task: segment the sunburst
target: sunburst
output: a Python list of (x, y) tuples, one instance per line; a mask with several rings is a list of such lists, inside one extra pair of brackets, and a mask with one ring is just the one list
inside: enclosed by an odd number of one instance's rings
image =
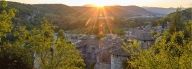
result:
[(94, 5), (96, 6), (94, 7), (101, 8), (102, 8), (106, 5), (99, 3)]
[(98, 4), (94, 7), (92, 7), (96, 10), (94, 11), (92, 11), (89, 18), (86, 23), (85, 25), (89, 31), (86, 32), (94, 31), (97, 31), (97, 35), (99, 36), (103, 36), (103, 35), (108, 33), (112, 34), (112, 16), (109, 16), (108, 13), (105, 8), (103, 4)]

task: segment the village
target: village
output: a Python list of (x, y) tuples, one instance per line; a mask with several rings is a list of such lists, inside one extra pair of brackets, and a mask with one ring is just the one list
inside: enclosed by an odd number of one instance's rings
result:
[(65, 33), (65, 37), (73, 44), (76, 46), (76, 47), (80, 52), (84, 60), (86, 65), (86, 69), (123, 69), (123, 62), (124, 62), (130, 57), (129, 54), (122, 49), (122, 46), (124, 42), (130, 42), (134, 40), (135, 40), (139, 41), (142, 49), (146, 49), (150, 47), (154, 42), (155, 38), (152, 32), (162, 33), (167, 27), (161, 26), (152, 27), (151, 25), (147, 25), (147, 26), (138, 27), (134, 28), (130, 28), (129, 30), (123, 31), (125, 32), (124, 36), (121, 36), (121, 37), (115, 34), (106, 34), (103, 38), (99, 39), (96, 35), (76, 34), (73, 34)]

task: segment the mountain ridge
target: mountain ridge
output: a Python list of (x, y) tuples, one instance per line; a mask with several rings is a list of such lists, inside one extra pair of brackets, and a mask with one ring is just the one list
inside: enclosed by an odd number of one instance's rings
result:
[[(60, 27), (58, 28), (63, 28), (64, 30), (68, 30), (75, 29), (83, 27), (88, 19), (87, 18), (94, 13), (96, 8), (91, 7), (77, 6), (69, 6), (62, 4), (28, 4), (13, 2), (8, 2), (8, 8), (14, 8), (18, 10), (15, 20), (16, 23), (19, 24), (23, 24), (31, 26), (38, 26), (41, 20), (45, 17), (49, 20), (53, 22), (53, 24), (57, 24), (55, 25)], [(109, 15), (112, 16), (119, 18), (124, 18), (149, 16), (153, 16), (157, 15), (148, 11), (144, 8), (136, 6), (106, 6), (105, 8)]]

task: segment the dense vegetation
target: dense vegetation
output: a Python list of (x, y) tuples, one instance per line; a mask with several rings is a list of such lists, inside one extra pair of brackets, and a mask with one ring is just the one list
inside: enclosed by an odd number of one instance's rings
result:
[[(84, 69), (85, 65), (80, 54), (72, 44), (65, 39), (64, 35), (64, 31), (59, 29), (68, 30), (74, 32), (90, 34), (97, 34), (99, 29), (99, 24), (93, 29), (89, 28), (90, 26), (85, 26), (88, 19), (93, 12), (94, 8), (86, 7), (74, 7), (72, 8), (64, 5), (58, 4), (47, 5), (49, 4), (30, 5), (22, 4), (18, 3), (1, 1), (0, 12), (0, 69), (32, 69), (36, 68), (47, 69)], [(159, 25), (169, 25), (170, 27), (162, 33), (155, 34), (156, 38), (155, 43), (148, 49), (140, 49), (140, 41), (134, 41), (124, 45), (124, 49), (132, 56), (126, 62), (125, 68), (130, 69), (189, 69), (192, 67), (191, 63), (192, 59), (192, 13), (192, 9), (181, 10), (178, 8), (177, 12), (170, 14), (164, 18), (159, 20), (158, 24), (154, 24), (154, 26)], [(110, 13), (109, 16), (113, 14), (115, 16), (113, 22), (111, 26), (113, 31), (112, 32), (122, 35), (124, 31), (122, 30), (129, 28), (133, 28), (149, 24), (154, 23), (160, 18), (132, 17), (133, 16), (142, 16), (144, 13), (150, 16), (155, 15), (141, 8), (135, 6), (127, 7), (116, 6), (114, 7), (106, 7), (106, 10)], [(106, 28), (108, 33), (112, 29), (107, 29), (107, 25)], [(129, 10), (123, 11), (126, 8), (130, 8)], [(134, 12), (138, 10), (140, 12)], [(88, 11), (86, 13), (83, 11)], [(84, 15), (81, 13), (85, 13)], [(91, 30), (90, 32), (87, 30)], [(133, 18), (126, 18), (131, 17)]]
[[(89, 19), (96, 11), (97, 9), (93, 7), (70, 7), (65, 5), (59, 4), (34, 4), (36, 5), (25, 4), (13, 2), (8, 2), (8, 9), (13, 8), (17, 9), (15, 18), (13, 18), (14, 25), (25, 25), (26, 27), (26, 29), (31, 29), (32, 27), (39, 26), (41, 22), (41, 20), (45, 17), (52, 22), (55, 27), (55, 28), (62, 29), (69, 31), (73, 33), (95, 34), (98, 32), (98, 29), (96, 28), (89, 31), (87, 31), (91, 29), (90, 28), (86, 26), (86, 23)], [(148, 23), (152, 23), (159, 18), (137, 18), (137, 17), (142, 16), (152, 16), (156, 14), (151, 13), (144, 9), (140, 7), (134, 6), (114, 6), (112, 7), (108, 6), (110, 7), (105, 7), (105, 10), (109, 13), (107, 13), (108, 15), (106, 16), (114, 16), (114, 20), (111, 24), (113, 25), (113, 33), (116, 33), (121, 35), (123, 34), (122, 30), (123, 30), (126, 28), (136, 27), (148, 24)], [(136, 18), (127, 19), (130, 17), (136, 17)], [(109, 33), (108, 30), (104, 33)]]
[(0, 22), (0, 68), (3, 69), (32, 69), (36, 68), (47, 69), (84, 69), (85, 65), (83, 60), (80, 55), (80, 54), (72, 44), (67, 41), (64, 37), (63, 30), (57, 31), (54, 30), (54, 26), (48, 21), (47, 20), (42, 18), (41, 23), (37, 23), (41, 26), (34, 27), (36, 26), (31, 27), (28, 29), (27, 25), (19, 23), (15, 24), (14, 20), (17, 15), (16, 11), (20, 11), (16, 9), (11, 9), (7, 7), (7, 3), (3, 0), (1, 3)]
[[(164, 19), (168, 21), (170, 26), (167, 30), (162, 33), (157, 34), (160, 36), (156, 37), (155, 43), (148, 49), (141, 49), (139, 46), (139, 42), (137, 41), (132, 42), (134, 43), (128, 43), (127, 45), (123, 46), (131, 55), (131, 57), (127, 62), (127, 69), (131, 68), (136, 69), (176, 69), (189, 69), (192, 67), (191, 63), (192, 59), (191, 57), (192, 57), (192, 36), (191, 38), (192, 32), (192, 19), (189, 17), (192, 12), (190, 9), (188, 9), (181, 11), (179, 8), (176, 12), (169, 15), (165, 18)], [(167, 19), (168, 18), (170, 19)]]

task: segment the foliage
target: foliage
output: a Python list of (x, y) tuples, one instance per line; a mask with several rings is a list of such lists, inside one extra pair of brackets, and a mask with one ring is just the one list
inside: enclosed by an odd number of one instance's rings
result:
[[(143, 50), (145, 49), (140, 49), (138, 44), (129, 44), (125, 46), (130, 46), (129, 51), (130, 49), (137, 50), (133, 52), (128, 52), (133, 55), (131, 57), (127, 62), (128, 64), (127, 66), (130, 68), (135, 69), (189, 69), (192, 67), (191, 63), (192, 59), (192, 53), (191, 55), (192, 49), (192, 40), (191, 36), (188, 36), (192, 34), (191, 27), (192, 22), (190, 21), (188, 21), (182, 20), (181, 14), (181, 11), (178, 11), (171, 17), (170, 22), (170, 27), (167, 31), (163, 31), (165, 32), (160, 34), (162, 35), (156, 39), (154, 44), (149, 49)], [(135, 45), (139, 47), (135, 49)], [(127, 47), (126, 49), (128, 49)]]
[[(87, 21), (90, 17), (95, 11), (93, 10), (97, 10), (95, 8), (81, 7), (70, 7), (65, 5), (59, 4), (34, 4), (36, 5), (25, 4), (13, 2), (8, 2), (8, 7), (6, 8), (13, 8), (17, 9), (17, 13), (15, 18), (14, 19), (14, 24), (17, 25), (24, 25), (29, 29), (31, 30), (33, 27), (38, 26), (39, 26), (41, 21), (43, 17), (46, 17), (47, 19), (52, 21), (53, 23), (57, 28), (71, 31), (76, 30), (78, 30), (74, 32), (84, 31), (79, 33), (86, 33), (87, 29), (85, 26)], [(148, 24), (149, 22), (154, 23), (155, 19), (156, 20), (160, 18), (137, 18), (139, 19), (135, 18), (134, 20), (130, 19), (129, 21), (128, 17), (139, 16), (148, 14), (152, 15), (153, 14), (149, 12), (142, 8), (135, 6), (127, 6), (123, 7), (117, 6), (113, 6), (115, 7), (106, 7), (106, 11), (110, 13), (107, 14), (110, 16), (114, 16), (114, 21), (112, 21), (116, 23), (110, 23), (115, 27), (111, 27), (116, 29), (118, 28), (120, 29), (118, 30), (114, 30), (113, 34), (114, 33), (120, 34), (124, 34), (123, 33), (119, 31), (120, 30), (125, 28), (129, 28), (136, 27)], [(94, 31), (90, 33), (95, 35), (95, 31)]]
[(31, 69), (35, 68), (48, 69), (84, 69), (85, 65), (80, 55), (79, 51), (76, 50), (75, 46), (68, 42), (64, 37), (63, 31), (56, 32), (54, 31), (54, 27), (51, 23), (44, 19), (40, 24), (40, 26), (33, 27), (30, 29), (26, 29), (29, 28), (25, 25), (17, 25), (12, 23), (16, 23), (13, 20), (13, 19), (15, 15), (15, 11), (11, 9), (7, 10), (5, 1), (3, 1), (3, 6), (6, 6), (0, 14), (0, 39), (1, 37), (0, 46), (0, 68), (5, 69)]
[(63, 35), (64, 35), (63, 32), (64, 31), (59, 31), (57, 39), (55, 43), (55, 44), (54, 48), (55, 52), (54, 51), (52, 56), (54, 57), (52, 58), (53, 60), (51, 61), (55, 63), (51, 65), (55, 66), (53, 65), (58, 66), (55, 68), (59, 67), (65, 69), (83, 69), (85, 66), (81, 57), (80, 58), (80, 54), (76, 49), (74, 45), (70, 44), (70, 42), (67, 42)]
[(4, 35), (10, 32), (11, 32), (12, 25), (12, 21), (11, 21), (13, 17), (14, 19), (15, 14), (14, 11), (15, 13), (14, 9), (7, 10), (5, 9), (6, 5), (5, 1), (2, 2), (3, 9), (0, 14), (0, 38), (4, 36), (6, 36)]
[(13, 45), (9, 44), (5, 45), (3, 46), (5, 47), (1, 47), (0, 52), (0, 68), (3, 69), (32, 69), (33, 67), (33, 60), (32, 53), (30, 52), (31, 51), (22, 47), (17, 47)]
[(57, 36), (56, 33), (55, 34), (52, 28), (54, 27), (47, 21), (45, 19), (42, 23), (42, 24), (39, 29), (37, 28), (32, 31), (30, 42), (32, 48), (36, 55), (36, 59), (38, 60), (37, 64), (40, 64), (40, 68), (45, 69), (78, 69), (82, 69), (84, 68), (84, 64), (82, 59), (79, 53), (74, 46), (66, 41), (64, 37), (63, 31), (60, 31)]
[(15, 10), (13, 9), (9, 9), (9, 11), (6, 7), (6, 2), (3, 0), (2, 4), (3, 8), (2, 12), (0, 14), (0, 39), (1, 37), (0, 46), (0, 68), (5, 69), (27, 69), (25, 68), (29, 69), (32, 68), (32, 59), (33, 61), (32, 57), (32, 53), (31, 55), (30, 50), (24, 49), (24, 47), (18, 47), (22, 45), (23, 44), (17, 44), (21, 42), (19, 41), (12, 43), (9, 41), (10, 33), (12, 33), (12, 27), (13, 29), (12, 20), (14, 18), (15, 14)]
[[(177, 32), (172, 35), (165, 33), (164, 34), (164, 35), (159, 38), (152, 47), (146, 50), (142, 50), (138, 53), (140, 54), (135, 54), (136, 56), (137, 57), (133, 60), (129, 62), (134, 68), (149, 69), (155, 68), (158, 69), (165, 69), (163, 68), (170, 69), (178, 69), (176, 68), (183, 69), (187, 69), (191, 68), (191, 56), (192, 58), (191, 49), (191, 41), (186, 43), (183, 37), (183, 33), (181, 32)], [(167, 41), (167, 38), (171, 39), (169, 40), (171, 41)], [(184, 42), (184, 44), (182, 43), (180, 42)], [(179, 43), (178, 41), (179, 39)], [(180, 41), (181, 40), (183, 41)]]

